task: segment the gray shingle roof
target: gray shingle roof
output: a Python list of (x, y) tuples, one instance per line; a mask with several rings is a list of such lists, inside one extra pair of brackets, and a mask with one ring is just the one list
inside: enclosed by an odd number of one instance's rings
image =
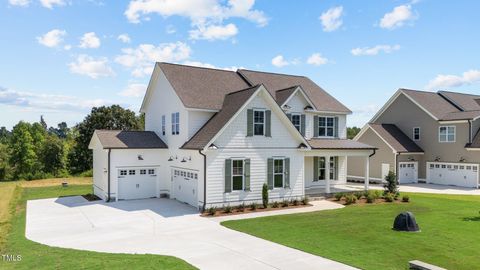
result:
[(293, 93), (298, 87), (299, 86), (293, 86), (283, 89), (277, 90), (275, 93), (275, 98), (278, 105), (281, 106)]
[(439, 91), (438, 93), (446, 98), (462, 109), (464, 111), (476, 111), (480, 110), (480, 104), (476, 100), (480, 99), (480, 95), (477, 95), (461, 93), (445, 91)]
[(223, 102), (223, 106), (221, 110), (214, 115), (191, 139), (182, 146), (182, 149), (203, 149), (210, 141), (227, 123), (239, 110), (248, 100), (256, 91), (260, 86), (249, 87), (249, 88), (231, 93), (226, 95)]
[(369, 124), (370, 127), (398, 153), (406, 153), (410, 152), (415, 153), (420, 153), (425, 151), (420, 147), (405, 134), (394, 124)]
[(467, 145), (467, 148), (480, 148), (480, 129), (479, 129), (476, 134), (472, 141), (473, 142), (469, 145)]
[(131, 131), (109, 130), (96, 130), (95, 132), (97, 135), (103, 148), (106, 149), (129, 149), (127, 148), (136, 149), (159, 148), (168, 148), (166, 144), (152, 131)]
[(307, 141), (313, 150), (314, 149), (340, 149), (357, 150), (376, 149), (376, 147), (372, 146), (356, 141), (345, 139), (323, 139), (313, 138)]
[[(278, 74), (247, 70), (237, 70), (237, 72), (225, 70), (197, 67), (167, 63), (157, 63), (158, 67), (163, 71), (166, 77), (176, 92), (185, 107), (202, 109), (221, 110), (225, 95), (243, 89), (257, 85), (263, 84), (278, 103), (276, 92), (282, 89), (291, 88), (295, 86), (301, 86), (305, 93), (315, 106), (317, 110), (347, 113), (351, 113), (351, 111), (337, 100), (317, 85), (307, 77), (283, 74)], [(280, 95), (280, 98), (286, 100), (285, 95)]]
[(352, 113), (349, 109), (312, 81), (308, 78), (303, 76), (271, 73), (248, 70), (238, 70), (237, 72), (247, 79), (252, 84), (263, 84), (266, 88), (274, 97), (276, 96), (275, 91), (298, 85), (302, 87), (308, 97), (312, 102), (318, 111), (326, 111), (348, 113)]
[(459, 111), (458, 109), (445, 99), (436, 93), (432, 92), (421, 91), (406, 89), (401, 89), (402, 92), (406, 94), (414, 100), (421, 106), (433, 115), (438, 119), (441, 119), (448, 114)]

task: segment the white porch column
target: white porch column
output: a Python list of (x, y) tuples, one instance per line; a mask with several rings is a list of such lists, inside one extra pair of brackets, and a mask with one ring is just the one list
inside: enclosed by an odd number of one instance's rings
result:
[(325, 156), (325, 193), (329, 193), (331, 192), (330, 185), (330, 156)]
[(368, 190), (369, 188), (369, 161), (370, 157), (368, 156), (366, 156), (365, 161), (365, 181), (364, 186), (365, 190)]

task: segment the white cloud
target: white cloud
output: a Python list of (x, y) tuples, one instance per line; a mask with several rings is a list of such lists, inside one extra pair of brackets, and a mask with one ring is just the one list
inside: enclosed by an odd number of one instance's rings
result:
[(63, 39), (66, 34), (65, 30), (54, 29), (41, 36), (36, 38), (39, 43), (47, 47), (53, 48), (58, 46), (59, 45), (63, 42)]
[(307, 59), (307, 63), (312, 65), (319, 66), (328, 63), (328, 59), (324, 57), (319, 53), (314, 53)]
[(117, 40), (119, 40), (124, 43), (130, 43), (131, 41), (131, 40), (128, 34), (124, 33), (125, 34), (120, 34), (117, 38)]
[(175, 62), (187, 60), (191, 54), (191, 50), (189, 46), (182, 42), (178, 42), (174, 43), (162, 43), (157, 46), (150, 44), (142, 44), (135, 48), (126, 48), (121, 50), (123, 54), (116, 57), (114, 61), (128, 68), (132, 69), (132, 75), (138, 77), (142, 77), (146, 75), (150, 75), (153, 69), (155, 62)]
[(172, 25), (168, 25), (166, 28), (167, 35), (168, 34), (172, 34), (176, 32), (176, 28)]
[(41, 5), (44, 7), (51, 9), (56, 5), (58, 6), (62, 6), (66, 5), (66, 2), (63, 0), (40, 0)]
[(85, 33), (80, 39), (80, 43), (79, 47), (82, 48), (96, 48), (100, 47), (101, 43), (99, 38), (96, 36), (95, 32), (87, 32), (89, 33)]
[(426, 88), (431, 90), (441, 88), (459, 87), (465, 85), (472, 84), (480, 81), (480, 70), (471, 70), (464, 72), (461, 76), (453, 75), (437, 75), (434, 79), (430, 81)]
[(359, 56), (366, 55), (371, 56), (379, 54), (380, 52), (389, 53), (400, 49), (402, 47), (399, 45), (378, 45), (373, 47), (369, 47), (355, 48), (351, 50), (351, 54), (355, 56)]
[(343, 22), (341, 18), (341, 17), (343, 13), (343, 9), (342, 5), (337, 7), (331, 8), (325, 12), (321, 14), (320, 18), (323, 27), (323, 31), (327, 32), (331, 32), (336, 30), (341, 26)]
[(271, 62), (275, 67), (282, 67), (286, 66), (290, 64), (288, 61), (286, 61), (282, 55), (278, 55), (274, 57)]
[(190, 38), (197, 40), (202, 39), (211, 41), (216, 39), (225, 40), (234, 36), (238, 34), (238, 28), (233, 24), (231, 23), (224, 26), (218, 25), (203, 26), (203, 25), (199, 26), (198, 29), (192, 30), (190, 32)]
[(29, 6), (30, 2), (30, 0), (9, 0), (9, 4), (13, 6), (18, 6), (25, 7)]
[(147, 85), (139, 83), (132, 83), (128, 85), (126, 89), (119, 93), (121, 96), (130, 97), (140, 97), (144, 95), (146, 91)]
[(235, 66), (225, 67), (218, 67), (212, 64), (195, 61), (190, 61), (186, 60), (188, 61), (183, 61), (182, 64), (187, 65), (201, 67), (207, 68), (220, 69), (232, 71), (236, 71), (239, 69), (243, 69), (245, 68), (241, 66), (239, 67)]
[(113, 103), (100, 99), (86, 99), (73, 96), (45, 94), (34, 93), (30, 92), (13, 90), (0, 87), (0, 104), (8, 105), (32, 109), (36, 109), (56, 111), (87, 111), (96, 106), (109, 105)]
[(364, 104), (366, 105), (357, 106), (353, 106), (352, 110), (353, 114), (349, 116), (348, 123), (349, 121), (349, 126), (355, 126), (361, 128), (367, 123), (368, 123), (375, 114), (375, 113), (379, 111), (381, 107), (381, 105), (375, 104)]
[(408, 5), (401, 5), (394, 8), (392, 12), (386, 13), (380, 21), (380, 27), (383, 28), (392, 30), (393, 29), (401, 27), (407, 23), (407, 22), (411, 22), (416, 19), (417, 16), (414, 15), (411, 9), (412, 5), (406, 4)]
[(72, 46), (68, 44), (64, 46), (64, 50), (68, 50), (67, 51), (71, 49), (72, 47)]
[(104, 57), (96, 58), (86, 55), (79, 55), (75, 61), (68, 64), (71, 72), (77, 74), (84, 75), (94, 79), (101, 77), (105, 77), (114, 76), (115, 74), (111, 67), (108, 64), (108, 59)]

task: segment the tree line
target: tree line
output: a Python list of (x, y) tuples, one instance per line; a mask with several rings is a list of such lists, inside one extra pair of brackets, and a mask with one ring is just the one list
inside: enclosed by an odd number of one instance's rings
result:
[(118, 105), (111, 106), (94, 107), (84, 120), (71, 128), (64, 122), (59, 123), (56, 127), (52, 126), (48, 127), (45, 119), (41, 115), (39, 122), (31, 123), (20, 121), (10, 130), (4, 127), (0, 127), (0, 180), (39, 179), (55, 177), (67, 177), (72, 175), (91, 176), (92, 172), (92, 151), (88, 149), (88, 145), (95, 129), (124, 130), (144, 130), (144, 115), (137, 116), (133, 111), (125, 109)]

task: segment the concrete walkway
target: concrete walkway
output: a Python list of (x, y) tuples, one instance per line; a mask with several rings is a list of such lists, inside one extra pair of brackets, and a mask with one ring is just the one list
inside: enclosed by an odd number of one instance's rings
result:
[[(468, 188), (455, 186), (439, 185), (433, 184), (415, 183), (410, 184), (403, 184), (399, 185), (399, 192), (424, 193), (440, 194), (467, 195), (480, 195), (480, 189), (472, 188)], [(361, 191), (364, 190), (364, 183), (348, 183), (341, 185), (337, 185), (331, 188), (332, 193), (343, 192)], [(312, 196), (319, 195), (317, 194), (324, 195), (324, 188), (316, 188), (312, 189), (306, 190), (306, 194)], [(370, 189), (383, 190), (383, 185), (379, 184), (370, 184), (369, 187)]]
[[(153, 199), (107, 203), (101, 202), (87, 202), (81, 197), (67, 197), (63, 198), (27, 201), (26, 237), (33, 241), (52, 246), (102, 252), (118, 253), (159, 254), (178, 257), (201, 269), (324, 269), (335, 270), (355, 268), (327, 259), (225, 228), (216, 220), (201, 217), (194, 208), (170, 199)], [(319, 204), (317, 208), (300, 208), (297, 210), (328, 208)]]

